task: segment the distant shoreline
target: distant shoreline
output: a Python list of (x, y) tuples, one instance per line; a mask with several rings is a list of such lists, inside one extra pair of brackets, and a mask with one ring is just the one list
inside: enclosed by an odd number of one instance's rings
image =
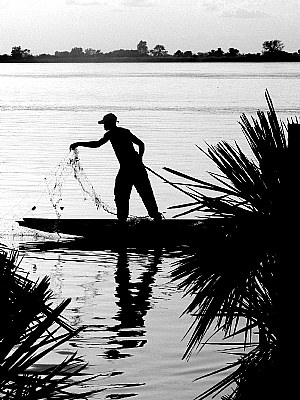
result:
[(168, 57), (109, 57), (105, 56), (99, 57), (61, 57), (63, 58), (52, 56), (33, 56), (29, 58), (19, 59), (12, 59), (11, 57), (3, 58), (0, 57), (0, 63), (205, 63), (209, 62), (216, 63), (224, 62), (229, 63), (238, 63), (253, 62), (257, 63), (284, 62), (300, 62), (300, 55), (296, 55), (292, 54), (288, 56), (280, 57), (269, 57), (261, 55), (256, 55), (253, 54), (249, 55), (244, 55), (236, 57), (222, 56), (224, 57), (176, 57), (172, 56)]

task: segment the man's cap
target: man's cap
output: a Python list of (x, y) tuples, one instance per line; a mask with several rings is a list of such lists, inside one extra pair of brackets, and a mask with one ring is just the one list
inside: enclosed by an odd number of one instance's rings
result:
[(103, 124), (107, 122), (113, 122), (111, 121), (117, 122), (117, 118), (113, 113), (109, 113), (105, 115), (102, 120), (98, 121), (98, 124)]

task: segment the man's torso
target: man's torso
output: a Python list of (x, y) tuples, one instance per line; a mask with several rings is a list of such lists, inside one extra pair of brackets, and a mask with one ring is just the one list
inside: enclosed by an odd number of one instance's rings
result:
[(117, 158), (121, 166), (128, 166), (132, 164), (137, 164), (135, 163), (140, 162), (140, 158), (134, 147), (132, 139), (133, 136), (129, 129), (119, 127), (118, 127), (106, 132), (104, 138), (108, 139), (111, 143)]

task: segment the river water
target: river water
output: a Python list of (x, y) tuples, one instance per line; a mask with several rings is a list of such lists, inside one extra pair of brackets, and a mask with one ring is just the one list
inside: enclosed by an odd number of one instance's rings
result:
[[(299, 115), (300, 93), (300, 69), (298, 63), (166, 63), (146, 64), (0, 64), (0, 219), (0, 242), (15, 247), (20, 246), (23, 257), (22, 266), (33, 280), (49, 274), (56, 301), (71, 296), (72, 301), (65, 314), (73, 325), (86, 327), (82, 334), (56, 353), (64, 355), (77, 350), (89, 364), (87, 371), (101, 376), (89, 385), (106, 389), (95, 397), (101, 399), (119, 399), (133, 396), (139, 399), (192, 399), (216, 381), (216, 377), (193, 381), (198, 377), (234, 360), (217, 349), (209, 347), (191, 357), (188, 362), (181, 359), (189, 339), (184, 336), (193, 320), (191, 316), (180, 316), (191, 299), (184, 298), (170, 278), (174, 263), (184, 256), (183, 249), (130, 249), (119, 251), (111, 249), (70, 247), (59, 238), (51, 238), (52, 246), (46, 249), (38, 244), (41, 239), (20, 231), (15, 221), (24, 217), (56, 217), (49, 194), (53, 193), (55, 183), (59, 182), (59, 207), (62, 218), (108, 218), (106, 211), (97, 210), (89, 197), (84, 194), (69, 169), (65, 167), (70, 143), (82, 140), (96, 140), (103, 135), (103, 128), (96, 123), (106, 112), (115, 112), (121, 125), (128, 128), (146, 143), (145, 164), (168, 179), (175, 179), (161, 168), (166, 166), (203, 179), (210, 179), (206, 171), (215, 171), (208, 158), (196, 147), (206, 148), (206, 143), (213, 144), (221, 140), (238, 143), (245, 151), (249, 151), (238, 122), (241, 114), (254, 116), (258, 109), (267, 110), (264, 92), (268, 88), (279, 116), (282, 120)], [(118, 166), (109, 143), (99, 149), (80, 149), (80, 158), (86, 175), (96, 191), (107, 204), (113, 205), (113, 185)], [(176, 212), (167, 208), (188, 199), (154, 175), (150, 176), (160, 210), (170, 219)], [(146, 212), (137, 194), (133, 191), (130, 211), (132, 215), (145, 216)]]

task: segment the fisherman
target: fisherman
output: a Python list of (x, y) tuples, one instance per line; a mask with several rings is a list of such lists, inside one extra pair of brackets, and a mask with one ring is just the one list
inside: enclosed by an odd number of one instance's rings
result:
[[(104, 116), (102, 120), (98, 121), (98, 124), (103, 124), (105, 132), (104, 136), (97, 141), (80, 142), (76, 142), (70, 145), (70, 150), (74, 150), (78, 146), (97, 148), (110, 141), (120, 165), (119, 171), (116, 177), (115, 184), (114, 193), (117, 210), (117, 217), (120, 223), (126, 222), (129, 214), (129, 201), (132, 188), (134, 186), (139, 194), (147, 210), (150, 217), (157, 221), (161, 221), (162, 215), (158, 210), (157, 204), (154, 195), (148, 176), (147, 172), (142, 160), (145, 149), (144, 143), (127, 129), (117, 126), (117, 118), (114, 114), (110, 113)], [(134, 149), (134, 144), (138, 146), (138, 152)]]

